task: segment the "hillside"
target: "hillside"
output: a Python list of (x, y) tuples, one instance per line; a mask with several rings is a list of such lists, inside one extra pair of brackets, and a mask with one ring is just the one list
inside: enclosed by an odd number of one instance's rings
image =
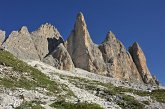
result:
[[(141, 88), (134, 84), (125, 83), (120, 81), (115, 80), (112, 78), (102, 76), (85, 71), (80, 69), (76, 69), (72, 72), (67, 71), (59, 70), (51, 66), (38, 61), (27, 60), (27, 64), (18, 59), (8, 52), (4, 51), (0, 51), (0, 63), (1, 61), (0, 69), (1, 67), (0, 76), (0, 87), (1, 92), (0, 97), (0, 107), (10, 109), (16, 108), (17, 109), (23, 109), (27, 107), (31, 107), (33, 109), (40, 109), (44, 108), (48, 109), (54, 107), (58, 109), (64, 108), (67, 109), (99, 109), (103, 108), (108, 109), (128, 109), (133, 108), (138, 109), (142, 109), (145, 107), (152, 108), (156, 107), (164, 109), (165, 98), (164, 94), (165, 90), (161, 89), (152, 90), (152, 92), (146, 91), (147, 86), (141, 86)], [(123, 87), (126, 85), (127, 84), (127, 87)]]

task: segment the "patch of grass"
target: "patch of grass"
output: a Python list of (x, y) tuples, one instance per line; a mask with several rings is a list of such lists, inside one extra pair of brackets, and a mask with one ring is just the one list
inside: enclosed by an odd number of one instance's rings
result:
[(138, 102), (138, 101), (134, 99), (134, 97), (128, 95), (124, 95), (123, 94), (122, 99), (123, 100), (117, 101), (117, 104), (123, 109), (144, 109), (144, 105)]
[(0, 85), (2, 85), (8, 88), (14, 87), (13, 86), (13, 84), (11, 80), (4, 78), (0, 78)]
[(115, 87), (113, 84), (109, 83), (103, 83), (98, 81), (86, 79), (87, 78), (74, 77), (70, 76), (66, 76), (58, 74), (62, 79), (66, 79), (68, 80), (75, 85), (80, 88), (88, 90), (97, 90), (99, 85), (104, 87), (106, 88), (105, 90), (108, 94), (113, 95), (120, 94), (118, 93), (124, 92), (121, 90), (125, 90), (120, 87)]
[(54, 81), (52, 81), (44, 74), (38, 70), (30, 66), (24, 62), (20, 60), (15, 57), (10, 53), (9, 52), (0, 50), (0, 63), (2, 63), (13, 68), (14, 71), (18, 71), (20, 73), (24, 73), (26, 72), (30, 74), (33, 79), (33, 81), (31, 81), (23, 77), (19, 79), (15, 78), (0, 78), (0, 85), (10, 88), (13, 88), (18, 87), (28, 89), (32, 89), (36, 87), (40, 87), (45, 88), (50, 91), (54, 93), (60, 92), (59, 87), (58, 89), (58, 84)]
[(154, 90), (151, 92), (143, 91), (139, 91), (133, 92), (136, 94), (140, 96), (151, 96), (152, 99), (154, 99), (159, 102), (165, 103), (165, 89), (156, 89), (158, 90)]
[(93, 103), (81, 102), (74, 104), (75, 103), (65, 102), (63, 99), (62, 101), (58, 101), (50, 105), (50, 106), (55, 108), (58, 109), (104, 109), (101, 107), (97, 104)]
[(45, 109), (39, 104), (43, 104), (41, 102), (35, 101), (31, 101), (29, 102), (25, 102), (23, 103), (19, 106), (14, 109)]
[(76, 98), (78, 97), (74, 95), (73, 91), (70, 90), (67, 86), (68, 85), (63, 84), (61, 85), (60, 86), (63, 91), (63, 92), (67, 93), (65, 95), (61, 94), (57, 96), (59, 100), (71, 99), (69, 98), (73, 97)]
[(120, 94), (126, 92), (132, 93), (140, 96), (149, 96), (153, 99), (154, 99), (159, 102), (165, 103), (165, 89), (162, 89), (154, 90), (151, 92), (137, 90), (129, 88), (121, 87), (122, 86), (117, 87), (110, 83), (103, 83), (98, 81), (92, 80), (87, 79), (78, 77), (66, 76), (58, 74), (61, 78), (66, 79), (73, 83), (74, 84), (78, 87), (81, 88), (85, 88), (87, 90), (97, 90), (98, 86), (98, 85), (108, 88), (104, 90), (108, 93), (107, 94), (111, 95), (115, 95)]

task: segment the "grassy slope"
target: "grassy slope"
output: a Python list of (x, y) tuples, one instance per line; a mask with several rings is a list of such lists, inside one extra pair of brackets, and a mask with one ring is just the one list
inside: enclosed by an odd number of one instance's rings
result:
[(50, 80), (49, 77), (48, 77), (38, 70), (28, 65), (24, 62), (18, 59), (8, 52), (6, 51), (1, 51), (0, 49), (0, 63), (2, 63), (13, 68), (14, 71), (18, 71), (20, 73), (26, 73), (24, 72), (30, 73), (30, 74), (33, 79), (33, 81), (31, 81), (23, 77), (17, 80), (17, 78), (0, 78), (0, 85), (10, 88), (14, 88), (16, 87), (28, 89), (34, 89), (36, 87), (40, 87), (45, 88), (51, 92), (56, 93), (54, 92), (60, 91), (56, 82)]
[[(145, 106), (142, 104), (148, 105), (147, 101), (142, 102), (140, 103), (134, 98), (128, 95), (123, 94), (126, 92), (132, 93), (136, 95), (143, 96), (151, 96), (151, 98), (159, 102), (165, 103), (165, 91), (164, 89), (154, 90), (151, 92), (135, 90), (133, 89), (121, 87), (115, 87), (113, 84), (109, 83), (103, 83), (98, 81), (90, 80), (84, 78), (68, 76), (60, 75), (60, 77), (64, 79), (68, 79), (71, 83), (75, 84), (77, 87), (81, 88), (85, 88), (85, 89), (90, 91), (93, 90), (98, 90), (98, 85), (105, 87), (107, 89), (104, 89), (106, 93), (107, 94), (112, 96), (115, 95), (120, 95), (122, 98), (123, 99), (119, 101), (117, 101), (117, 104), (121, 106), (124, 109), (134, 108), (139, 109), (143, 109), (141, 108)], [(125, 101), (126, 102), (121, 102), (123, 101), (122, 100)]]
[[(6, 51), (1, 51), (0, 49), (0, 63), (13, 68), (14, 71), (18, 71), (20, 73), (26, 73), (24, 72), (30, 73), (30, 74), (33, 79), (33, 81), (27, 80), (27, 79), (23, 77), (19, 79), (15, 78), (0, 78), (0, 86), (11, 88), (16, 88), (16, 87), (28, 89), (35, 89), (35, 87), (40, 87), (45, 88), (54, 94), (55, 93), (62, 92), (63, 90), (68, 92), (66, 96), (59, 96), (59, 101), (56, 102), (51, 105), (52, 107), (56, 107), (58, 109), (104, 109), (99, 106), (99, 105), (91, 103), (81, 103), (77, 104), (66, 102), (64, 101), (65, 97), (72, 96), (76, 97), (75, 96), (72, 91), (71, 91), (63, 84), (59, 86), (62, 87), (62, 91), (58, 86), (60, 85), (55, 82), (56, 81), (51, 81), (47, 76), (38, 70), (30, 66), (24, 62), (18, 59), (8, 52)], [(28, 102), (25, 102), (20, 106), (15, 109), (19, 109), (30, 108), (35, 109), (41, 109), (43, 108), (39, 105), (43, 103), (41, 103), (38, 101), (32, 101)], [(62, 104), (61, 102), (62, 100)]]
[(52, 104), (51, 103), (51, 107), (55, 107), (57, 109), (104, 109), (102, 108), (98, 105), (93, 103), (89, 103), (85, 102), (77, 103), (76, 104), (63, 101), (58, 101), (56, 102)]

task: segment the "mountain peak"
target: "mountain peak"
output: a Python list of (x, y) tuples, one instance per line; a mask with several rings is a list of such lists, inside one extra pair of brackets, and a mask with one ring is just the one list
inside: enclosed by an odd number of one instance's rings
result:
[(38, 30), (42, 31), (55, 30), (56, 29), (53, 25), (49, 23), (44, 23), (46, 24), (42, 24), (39, 28)]
[(51, 24), (46, 22), (46, 23), (41, 25), (40, 28), (53, 28), (55, 27)]
[(27, 27), (25, 26), (24, 26), (18, 31), (22, 34), (28, 34), (29, 32)]
[(113, 32), (111, 31), (110, 30), (107, 34), (106, 39), (104, 40), (108, 41), (112, 41), (116, 40), (116, 38)]
[(150, 72), (147, 66), (146, 58), (144, 53), (141, 48), (137, 42), (135, 42), (129, 49), (129, 51), (132, 57), (134, 62), (137, 67), (138, 70), (141, 75), (142, 79), (143, 79), (144, 83), (154, 83), (154, 81)]
[(132, 46), (132, 48), (137, 49), (141, 49), (141, 48), (138, 43), (139, 42), (134, 42)]
[(84, 18), (84, 16), (82, 12), (80, 12), (77, 14), (77, 18)]
[(40, 36), (44, 38), (53, 38), (60, 39), (58, 38), (62, 37), (58, 31), (55, 27), (54, 25), (53, 27), (53, 25), (49, 23), (44, 23), (46, 24), (42, 24), (37, 30), (32, 32), (33, 35), (36, 36)]
[(81, 12), (80, 11), (77, 15), (75, 26), (75, 28), (82, 26), (80, 27), (86, 27), (86, 24), (83, 13)]

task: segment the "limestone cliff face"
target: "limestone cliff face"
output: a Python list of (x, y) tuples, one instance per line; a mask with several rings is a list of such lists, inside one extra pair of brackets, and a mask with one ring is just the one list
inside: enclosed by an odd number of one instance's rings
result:
[(124, 46), (120, 41), (116, 39), (115, 35), (111, 32), (110, 31), (107, 35), (106, 39), (104, 41), (99, 47), (101, 51), (105, 62), (107, 66), (108, 75), (120, 80), (128, 80), (141, 81), (141, 77), (133, 61), (131, 56), (127, 51)]
[(50, 24), (46, 23), (47, 24), (42, 25), (39, 29), (33, 32), (32, 33), (32, 38), (35, 45), (35, 47), (39, 56), (41, 60), (42, 61), (55, 67), (59, 69), (66, 70), (72, 70), (74, 67), (73, 63), (69, 55), (69, 54), (64, 46), (63, 47), (64, 41), (62, 37), (56, 28)]
[(102, 73), (106, 71), (106, 67), (104, 62), (103, 59), (102, 55), (97, 45), (93, 43), (90, 37), (87, 27), (84, 17), (82, 13), (79, 13), (77, 16), (76, 22), (74, 26), (74, 28), (71, 33), (68, 39), (67, 38), (66, 46), (69, 53), (74, 63), (75, 67), (81, 68), (89, 71), (98, 73)]
[(50, 24), (46, 23), (47, 24), (42, 25), (39, 29), (31, 33), (31, 36), (33, 40), (35, 47), (41, 60), (47, 55), (52, 52), (54, 51), (54, 50), (59, 44), (64, 42), (61, 35), (60, 34), (56, 28)]
[(146, 59), (144, 54), (141, 48), (138, 43), (134, 43), (129, 49), (129, 51), (132, 57), (133, 57), (133, 61), (134, 61), (140, 74), (142, 78), (145, 83), (154, 83), (155, 82), (152, 77), (150, 72), (147, 66)]
[(23, 26), (19, 31), (14, 31), (10, 34), (8, 38), (4, 43), (3, 45), (5, 48), (7, 50), (13, 54), (17, 57), (21, 59), (28, 59), (39, 60), (39, 58), (35, 47), (32, 39), (31, 38), (30, 33), (28, 31), (27, 27)]
[(48, 64), (52, 65), (57, 68), (65, 70), (72, 70), (74, 67), (73, 63), (69, 55), (69, 54), (64, 46), (62, 46), (64, 42), (61, 35), (60, 34), (55, 27), (47, 23), (43, 25), (38, 29), (38, 30), (31, 33), (29, 33), (27, 27), (25, 27), (25, 26), (20, 29), (20, 31), (14, 31), (10, 34), (8, 39), (5, 41), (3, 45), (5, 48), (7, 50), (13, 54), (17, 57), (21, 59), (25, 59), (38, 60), (45, 62)]
[(0, 30), (0, 46), (2, 44), (5, 39), (5, 31)]
[(62, 43), (58, 45), (55, 50), (51, 53), (49, 54), (51, 55), (49, 55), (43, 59), (43, 63), (44, 62), (57, 68), (63, 70), (70, 70), (74, 69), (74, 65), (70, 56), (63, 44)]

